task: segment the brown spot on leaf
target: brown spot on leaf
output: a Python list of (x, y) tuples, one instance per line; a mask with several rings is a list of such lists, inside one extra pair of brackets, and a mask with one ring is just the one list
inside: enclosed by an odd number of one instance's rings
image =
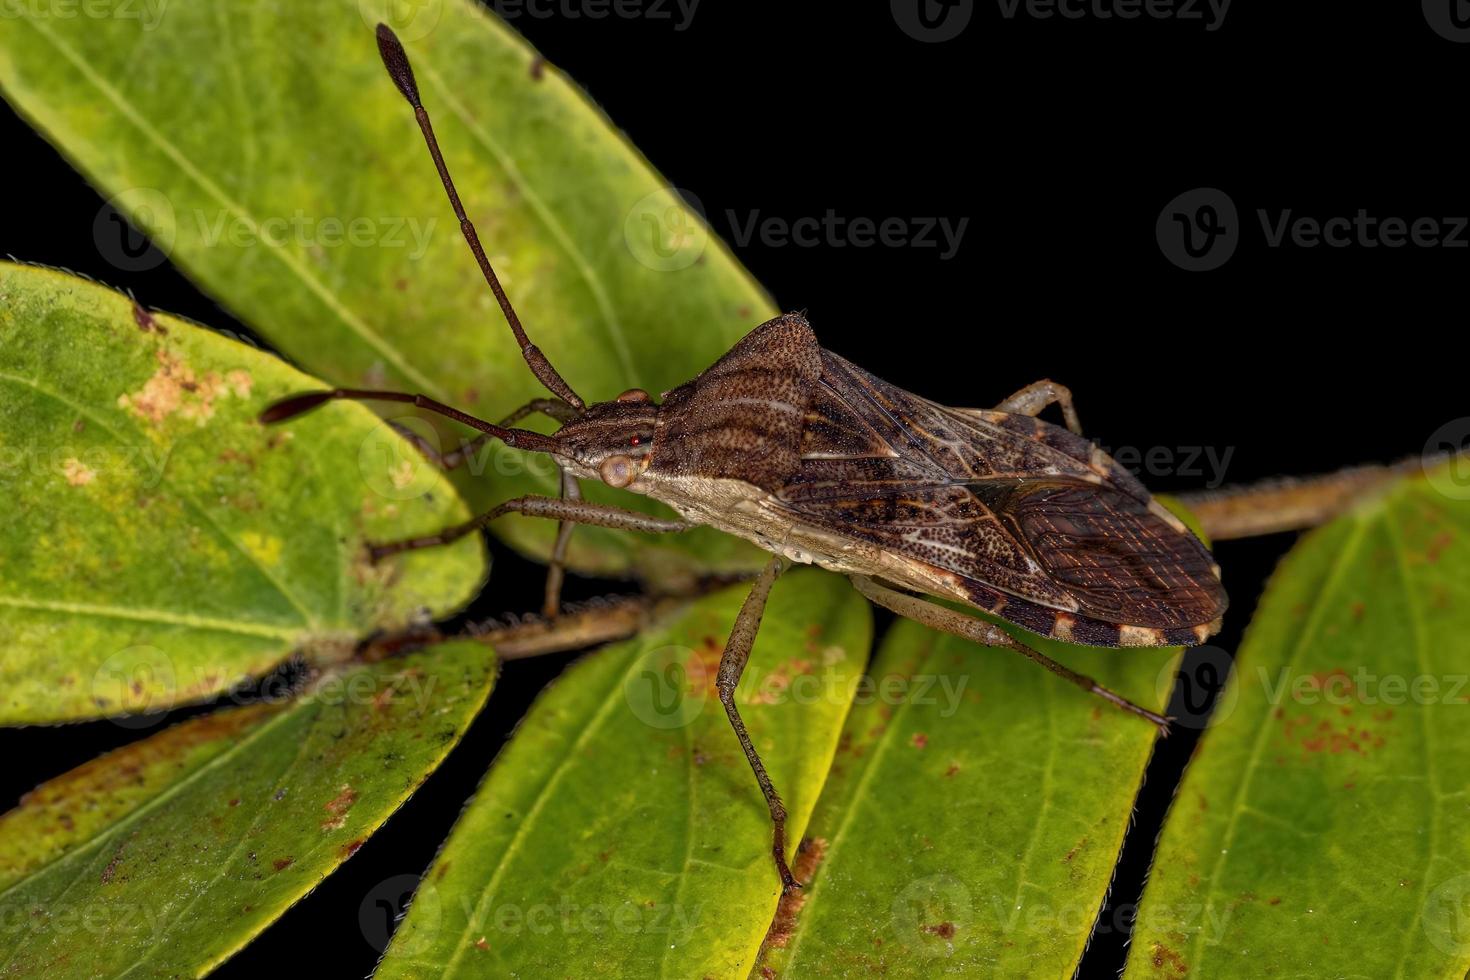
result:
[(921, 732), (917, 732), (912, 735), (910, 741), (914, 748), (921, 750), (926, 748), (929, 740), (927, 735)]
[(1188, 973), (1188, 966), (1178, 952), (1160, 943), (1155, 943), (1152, 948), (1151, 961), (1156, 969), (1165, 970), (1170, 973), (1182, 977)]
[(166, 335), (167, 331), (152, 315), (139, 304), (134, 303), (132, 307), (132, 316), (135, 323), (142, 332), (155, 332), (161, 335)]
[(294, 857), (288, 856), (275, 859), (271, 863), (276, 872), (281, 871), (290, 866), (294, 863)]
[(96, 471), (83, 463), (75, 457), (65, 459), (62, 468), (63, 475), (70, 486), (85, 486), (91, 484), (96, 478)]
[(952, 922), (947, 921), (933, 925), (925, 925), (922, 930), (945, 939), (952, 939), (956, 932), (956, 927)]
[(334, 830), (339, 829), (345, 824), (346, 816), (358, 797), (357, 791), (347, 784), (343, 784), (337, 796), (323, 805), (330, 816), (320, 824), (323, 830)]
[(254, 383), (249, 373), (242, 370), (232, 371), (223, 376), (213, 370), (199, 376), (181, 357), (161, 349), (156, 352), (159, 367), (137, 392), (119, 395), (118, 406), (156, 425), (175, 413), (201, 426), (213, 417), (215, 400), (232, 395), (243, 398), (248, 396)]
[[(806, 892), (804, 887), (782, 895), (776, 913), (764, 942), (764, 948), (785, 948), (790, 940), (800, 913), (806, 901)], [(799, 845), (792, 868), (793, 876), (805, 886), (809, 886), (826, 851), (829, 842), (824, 838), (806, 838)]]
[(359, 838), (342, 845), (340, 850), (344, 858), (348, 858), (355, 854), (365, 843), (364, 839)]
[(488, 951), (490, 947), (485, 936), (482, 936), (474, 942), (474, 947), (481, 951)]
[(546, 66), (546, 60), (542, 57), (538, 56), (533, 58), (529, 66), (529, 75), (533, 81), (540, 81), (544, 78)]

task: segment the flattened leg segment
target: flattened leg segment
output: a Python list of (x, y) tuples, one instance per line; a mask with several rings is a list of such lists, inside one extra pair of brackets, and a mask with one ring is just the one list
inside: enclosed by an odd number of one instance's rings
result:
[[(575, 523), (564, 519), (558, 522), (557, 535), (548, 566), (543, 599), (543, 617), (553, 619), (559, 615), (561, 591), (565, 574), (565, 558)], [(581, 502), (580, 488), (575, 477), (562, 468), (560, 472), (561, 496), (562, 501)]]
[(746, 666), (772, 586), (783, 569), (783, 559), (773, 557), (758, 576), (737, 617), (721, 658), (717, 676), (717, 688), (721, 702), (767, 802), (773, 826), (772, 852), (785, 894), (800, 886), (790, 869), (785, 856), (785, 834), (786, 810), (750, 738), (734, 701), (735, 690)]
[(1066, 426), (1072, 433), (1080, 436), (1082, 432), (1070, 389), (1052, 380), (1041, 380), (1022, 388), (996, 406), (997, 411), (1034, 417), (1039, 415), (1044, 409), (1053, 404), (1059, 405), (1063, 414)]
[(397, 553), (448, 544), (487, 525), (502, 516), (511, 513), (550, 518), (572, 524), (583, 524), (625, 530), (659, 533), (681, 532), (694, 528), (694, 524), (683, 520), (659, 518), (609, 505), (603, 505), (579, 500), (532, 496), (526, 496), (510, 500), (467, 522), (447, 528), (432, 535), (372, 546), (371, 555), (375, 561)]
[(1153, 723), (1163, 735), (1168, 735), (1168, 719), (1137, 705), (1086, 676), (1076, 672), (1018, 641), (993, 624), (938, 605), (927, 600), (890, 589), (867, 577), (854, 575), (850, 577), (858, 591), (875, 603), (899, 615), (934, 629), (985, 645), (1004, 647), (1020, 653), (1039, 665), (1088, 692), (1101, 697), (1120, 709), (1139, 716)]

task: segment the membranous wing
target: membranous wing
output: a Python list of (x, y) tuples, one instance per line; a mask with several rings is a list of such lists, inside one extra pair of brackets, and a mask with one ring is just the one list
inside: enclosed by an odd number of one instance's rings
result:
[(990, 411), (943, 408), (886, 383), (825, 350), (822, 373), (808, 406), (799, 465), (774, 495), (802, 521), (872, 543), (939, 572), (957, 596), (1033, 631), (1095, 645), (1156, 645), (1199, 642), (1213, 631), (1226, 603), (1216, 567), (1203, 545), (1172, 515), (1156, 504), (1138, 481), (1085, 439), (1037, 419)]

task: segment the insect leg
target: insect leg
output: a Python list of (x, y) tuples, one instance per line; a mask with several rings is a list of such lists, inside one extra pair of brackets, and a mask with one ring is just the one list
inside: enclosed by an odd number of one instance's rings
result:
[(613, 506), (582, 501), (536, 496), (525, 496), (510, 500), (471, 520), (427, 536), (370, 546), (371, 557), (375, 561), (397, 553), (448, 544), (483, 527), (502, 516), (511, 513), (550, 518), (574, 524), (584, 524), (626, 530), (665, 533), (689, 530), (696, 525), (685, 520), (661, 518)]
[[(575, 526), (573, 522), (563, 519), (558, 523), (557, 534), (547, 571), (542, 614), (547, 619), (555, 619), (560, 611), (560, 596), (565, 574), (564, 568), (565, 558), (570, 538)], [(576, 502), (581, 500), (580, 489), (576, 479), (563, 469), (561, 473), (561, 484), (562, 500)]]
[(785, 893), (800, 887), (789, 867), (785, 857), (785, 832), (786, 810), (750, 738), (734, 701), (735, 690), (748, 661), (768, 597), (775, 580), (784, 568), (782, 558), (772, 558), (757, 578), (736, 619), (722, 655), (717, 674), (717, 690), (730, 722), (766, 799), (773, 824), (773, 856)]
[(1013, 638), (1003, 630), (988, 622), (947, 608), (918, 597), (905, 594), (883, 586), (867, 576), (850, 576), (857, 590), (876, 604), (923, 625), (989, 646), (1003, 647), (1017, 651), (1043, 667), (1089, 692), (1103, 698), (1122, 710), (1138, 715), (1153, 723), (1163, 736), (1168, 734), (1168, 718), (1137, 705), (1086, 676), (1072, 670)]
[(1041, 380), (1022, 388), (996, 406), (997, 411), (1035, 417), (1048, 406), (1055, 403), (1061, 407), (1067, 429), (1080, 436), (1082, 432), (1070, 389), (1051, 380)]
[[(403, 424), (395, 421), (389, 421), (388, 425), (417, 448), (422, 455), (446, 471), (455, 469), (477, 453), (492, 438), (487, 434), (483, 433), (447, 453), (442, 453), (431, 442)], [(522, 406), (498, 423), (501, 427), (508, 427), (533, 414), (544, 414), (563, 423), (576, 416), (576, 411), (560, 399), (538, 398)]]

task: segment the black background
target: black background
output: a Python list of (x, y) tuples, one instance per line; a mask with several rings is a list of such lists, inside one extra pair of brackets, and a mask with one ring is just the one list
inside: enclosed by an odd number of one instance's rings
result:
[[(1200, 18), (1044, 18), (982, 2), (956, 39), (927, 44), (905, 32), (888, 4), (701, 2), (685, 28), (672, 2), (654, 16), (592, 18), (579, 0), (549, 0), (514, 22), (545, 55), (583, 85), (671, 182), (696, 194), (719, 234), (731, 240), (729, 213), (776, 218), (969, 219), (957, 255), (943, 260), (939, 248), (732, 242), (738, 256), (785, 308), (806, 308), (824, 344), (902, 386), (951, 405), (989, 405), (1029, 381), (1050, 376), (1073, 388), (1086, 432), (1107, 446), (1166, 450), (1172, 460), (1142, 473), (1154, 490), (1187, 490), (1221, 477), (1233, 483), (1418, 454), (1435, 430), (1464, 416), (1461, 286), (1470, 232), (1457, 247), (1269, 247), (1256, 210), (1313, 217), (1446, 218), (1465, 215), (1463, 94), (1469, 48), (1436, 35), (1418, 4), (1234, 4), (1215, 31), (1208, 6), (1191, 7)], [(244, 977), (315, 954), (329, 976), (365, 976), (377, 957), (359, 927), (359, 905), (384, 878), (422, 872), (516, 717), (567, 657), (511, 665), (488, 710), (438, 775), (358, 855), (221, 972)], [(127, 274), (98, 255), (91, 232), (102, 199), (7, 108), (0, 117), (8, 173), (27, 201), (6, 200), (0, 252), (79, 271), (134, 291), (141, 302), (219, 326), (244, 329), (169, 267)], [(1112, 897), (1085, 960), (1084, 973), (1103, 976), (1122, 964), (1130, 903), (1136, 901), (1163, 812), (1194, 738), (1186, 729), (1154, 758)], [(1164, 258), (1154, 225), (1173, 197), (1200, 186), (1222, 189), (1238, 208), (1237, 252), (1217, 271), (1185, 273)], [(0, 806), (11, 806), (25, 789), (136, 734), (107, 723), (0, 733)], [(1281, 536), (1218, 547), (1233, 605), (1218, 645), (1233, 651), (1265, 578), (1291, 539)], [(497, 602), (537, 606), (536, 573), (498, 555)], [(1205, 446), (1230, 457), (1225, 472), (1180, 465)], [(606, 591), (596, 583), (572, 582), (574, 596)]]

